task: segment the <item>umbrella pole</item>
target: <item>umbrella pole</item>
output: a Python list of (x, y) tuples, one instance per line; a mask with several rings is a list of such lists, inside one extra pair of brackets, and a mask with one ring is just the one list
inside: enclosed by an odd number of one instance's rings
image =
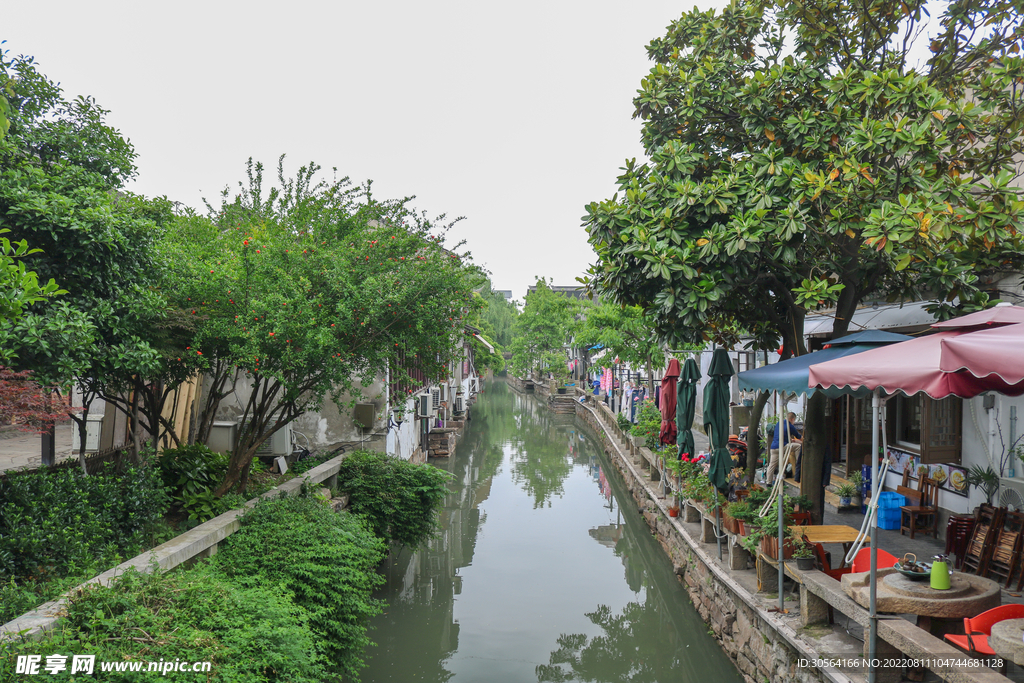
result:
[(871, 480), (871, 501), (868, 508), (870, 541), (870, 556), (869, 601), (868, 683), (875, 683), (877, 674), (875, 667), (875, 662), (877, 655), (877, 630), (878, 626), (877, 603), (877, 521), (871, 513), (876, 502), (881, 483), (877, 481), (878, 473), (879, 424), (880, 410), (880, 396), (879, 389), (875, 388), (872, 395), (872, 421)]

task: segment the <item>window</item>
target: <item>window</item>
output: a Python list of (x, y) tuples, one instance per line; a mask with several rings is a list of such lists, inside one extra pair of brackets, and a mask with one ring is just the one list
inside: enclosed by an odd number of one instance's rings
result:
[[(960, 398), (950, 397), (939, 401), (922, 394), (911, 396), (896, 396), (893, 400), (895, 404), (895, 420), (889, 431), (896, 446), (919, 453), (924, 464), (959, 463), (961, 459), (962, 402)], [(889, 416), (894, 415), (890, 407)]]
[(912, 396), (898, 396), (894, 398), (896, 413), (896, 444), (906, 447), (919, 448), (921, 444), (922, 424), (922, 394)]

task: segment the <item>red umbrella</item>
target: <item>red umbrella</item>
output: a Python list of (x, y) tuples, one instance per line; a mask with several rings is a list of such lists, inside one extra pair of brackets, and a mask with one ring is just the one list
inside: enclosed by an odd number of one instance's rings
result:
[(1000, 303), (991, 308), (930, 325), (938, 329), (961, 329), (979, 326), (1000, 326), (1024, 322), (1024, 307), (1014, 306), (1008, 303)]
[(677, 435), (676, 416), (677, 394), (677, 381), (680, 374), (680, 365), (677, 359), (672, 358), (669, 362), (666, 373), (661, 381), (660, 404), (660, 409), (662, 416), (662, 421), (659, 436), (660, 443), (667, 445), (675, 445)]
[(1009, 385), (1016, 385), (1024, 381), (1024, 354), (1020, 353), (1020, 349), (1024, 348), (1024, 323), (982, 330), (942, 341), (940, 353), (940, 368), (943, 372), (952, 373), (963, 371), (977, 378), (988, 378), (994, 375), (1003, 382)]
[[(1010, 396), (1024, 395), (1024, 384), (1006, 380), (994, 373), (981, 377), (962, 372), (944, 372), (940, 367), (943, 344), (991, 331), (991, 327), (1010, 325), (1024, 321), (1024, 307), (998, 306), (990, 309), (933, 325), (942, 330), (934, 334), (811, 366), (809, 370), (809, 386), (824, 388), (835, 387), (856, 389), (862, 387), (873, 390), (877, 388), (889, 394), (901, 391), (908, 395), (922, 392), (936, 399), (952, 396), (970, 398), (986, 391), (995, 391)], [(1003, 353), (1010, 350), (1004, 346)]]

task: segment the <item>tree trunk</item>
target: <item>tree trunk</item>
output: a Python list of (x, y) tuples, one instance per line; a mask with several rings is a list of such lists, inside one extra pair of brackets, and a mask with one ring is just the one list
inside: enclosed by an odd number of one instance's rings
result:
[(646, 368), (648, 373), (650, 394), (650, 398), (653, 400), (656, 394), (654, 382), (653, 378), (652, 361), (648, 357), (646, 364)]
[(138, 463), (141, 455), (141, 440), (139, 418), (139, 396), (137, 388), (132, 394), (131, 414), (133, 459), (134, 463)]
[(762, 414), (772, 393), (763, 390), (756, 396), (752, 407), (747, 437), (747, 468), (746, 479), (749, 487), (754, 484), (758, 458), (761, 454), (759, 451), (760, 447), (760, 437), (759, 428)]
[[(825, 407), (827, 399), (824, 393), (816, 392), (807, 399), (805, 422), (801, 452), (801, 469), (800, 492), (812, 501), (814, 517), (818, 525), (822, 523), (824, 507), (824, 487), (822, 486), (825, 451), (827, 447), (827, 441), (825, 433)], [(808, 425), (814, 427), (809, 429)]]
[(86, 461), (87, 421), (89, 410), (89, 404), (86, 404), (83, 411), (80, 416), (71, 416), (78, 428), (79, 436), (79, 451), (78, 455), (79, 462), (83, 475), (88, 476)]

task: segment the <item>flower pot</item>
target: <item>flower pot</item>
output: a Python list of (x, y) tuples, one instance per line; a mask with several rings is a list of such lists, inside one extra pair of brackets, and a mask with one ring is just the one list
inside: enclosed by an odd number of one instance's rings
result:
[(739, 520), (736, 519), (725, 513), (723, 513), (723, 525), (725, 529), (731, 533), (735, 534), (739, 534)]
[(738, 529), (738, 533), (741, 537), (745, 537), (749, 535), (749, 528), (746, 522), (742, 520), (737, 520)]
[(797, 567), (801, 570), (813, 570), (814, 566), (814, 557), (802, 557), (800, 558), (796, 558)]
[[(778, 559), (778, 539), (773, 537), (764, 537), (761, 541), (761, 551), (771, 559)], [(788, 559), (792, 558), (793, 550), (793, 546), (790, 540), (786, 539), (783, 544), (783, 559)]]
[(674, 518), (679, 516), (679, 507), (675, 506), (668, 508), (668, 510), (669, 516)]
[(843, 507), (847, 507), (851, 506), (851, 497), (841, 497), (840, 500), (840, 506)]
[(560, 394), (564, 394), (566, 393), (566, 389), (563, 385), (563, 387), (558, 387), (557, 389), (557, 393)]

